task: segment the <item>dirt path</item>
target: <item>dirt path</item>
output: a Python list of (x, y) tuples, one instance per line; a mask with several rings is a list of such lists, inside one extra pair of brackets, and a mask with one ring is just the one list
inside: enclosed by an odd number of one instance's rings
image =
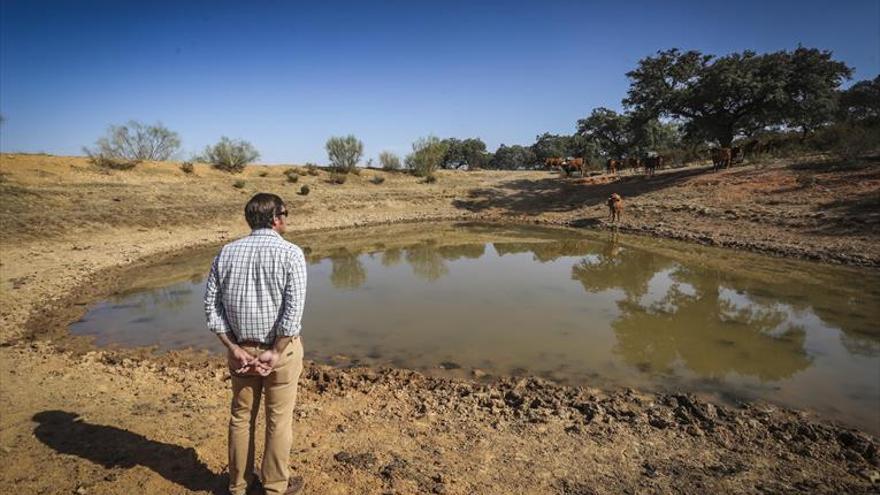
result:
[[(248, 196), (258, 190), (280, 191), (293, 207), (297, 228), (307, 229), (444, 218), (479, 218), (603, 227), (604, 200), (612, 190), (622, 192), (627, 205), (623, 229), (714, 244), (875, 267), (880, 265), (880, 169), (874, 161), (843, 167), (815, 160), (735, 169), (712, 175), (696, 168), (665, 172), (650, 180), (632, 176), (604, 185), (605, 178), (561, 180), (545, 172), (441, 173), (437, 184), (424, 184), (406, 175), (366, 171), (341, 186), (329, 186), (321, 176), (303, 176), (297, 184), (286, 183), (280, 168), (253, 167), (244, 173), (245, 188), (232, 188), (235, 178), (199, 167), (192, 178), (169, 164), (147, 164), (132, 172), (102, 173), (78, 158), (0, 155), (0, 279), (0, 400), (4, 404), (0, 418), (0, 489), (5, 493), (222, 493), (225, 458), (225, 427), (229, 393), (227, 377), (218, 359), (159, 358), (132, 351), (66, 352), (49, 341), (21, 339), (36, 325), (63, 325), (101, 293), (101, 274), (163, 254), (246, 234), (240, 211)], [(540, 380), (502, 381), (492, 385), (432, 378), (401, 370), (340, 370), (309, 364), (297, 410), (293, 467), (305, 477), (309, 493), (505, 493), (740, 492), (869, 493), (880, 488), (878, 439), (810, 416), (762, 404), (720, 408), (693, 396), (564, 388)], [(295, 194), (303, 183), (313, 187), (308, 197)], [(387, 178), (382, 185), (368, 182), (379, 173)]]

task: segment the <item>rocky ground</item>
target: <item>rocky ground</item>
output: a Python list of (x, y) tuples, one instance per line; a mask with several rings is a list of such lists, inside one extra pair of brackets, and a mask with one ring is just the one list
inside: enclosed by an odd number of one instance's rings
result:
[[(229, 384), (221, 359), (190, 353), (156, 356), (144, 351), (71, 348), (50, 338), (103, 294), (116, 271), (207, 243), (220, 242), (246, 233), (240, 208), (258, 189), (279, 192), (295, 211), (293, 224), (300, 230), (453, 218), (546, 223), (606, 229), (604, 200), (612, 191), (622, 194), (627, 208), (620, 229), (729, 247), (863, 266), (870, 271), (880, 264), (880, 168), (874, 159), (844, 165), (816, 157), (758, 163), (713, 174), (701, 166), (665, 171), (650, 179), (637, 176), (562, 179), (547, 172), (440, 172), (438, 182), (429, 185), (404, 174), (365, 171), (341, 185), (329, 184), (325, 175), (304, 175), (293, 185), (281, 174), (285, 167), (252, 167), (236, 178), (199, 166), (191, 177), (169, 163), (149, 163), (129, 172), (97, 170), (80, 158), (0, 154), (0, 280), (0, 453), (0, 488), (5, 493), (223, 493)], [(433, 378), (405, 370), (339, 369), (308, 363), (294, 420), (297, 434), (290, 462), (305, 479), (308, 493), (866, 493), (880, 491), (880, 456), (877, 438), (809, 415), (764, 404), (716, 405), (694, 396), (563, 387), (537, 379), (505, 379), (491, 383)], [(302, 184), (310, 184), (310, 195), (296, 194)]]

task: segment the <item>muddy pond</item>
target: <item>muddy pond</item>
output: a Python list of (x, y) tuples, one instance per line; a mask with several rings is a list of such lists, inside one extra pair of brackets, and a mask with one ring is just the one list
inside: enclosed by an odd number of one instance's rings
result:
[[(676, 242), (571, 229), (477, 224), (435, 223), (390, 226), (287, 236), (306, 251), (309, 261), (309, 284), (302, 332), (307, 359), (339, 366), (398, 366), (446, 376), (490, 378), (503, 375), (536, 375), (567, 384), (608, 388), (627, 387), (649, 390), (684, 390), (728, 400), (759, 398), (791, 407), (816, 411), (823, 416), (879, 434), (880, 422), (880, 272), (785, 260)], [(216, 337), (205, 329), (202, 300), (206, 275), (218, 245), (133, 272), (122, 280), (118, 291), (93, 307), (70, 328), (73, 334), (93, 336), (97, 345), (154, 346), (159, 350), (190, 348), (224, 351)]]

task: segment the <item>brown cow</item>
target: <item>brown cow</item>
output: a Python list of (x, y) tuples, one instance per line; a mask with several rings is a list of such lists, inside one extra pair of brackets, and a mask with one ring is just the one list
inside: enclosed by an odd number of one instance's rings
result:
[(609, 159), (606, 163), (606, 173), (611, 174), (616, 174), (618, 169), (620, 165), (620, 161), (613, 159)]
[(611, 218), (611, 222), (620, 221), (623, 208), (623, 204), (622, 197), (617, 193), (612, 193), (607, 201), (607, 206), (608, 206)]
[(721, 168), (729, 168), (732, 158), (732, 154), (731, 149), (726, 147), (720, 148), (713, 148), (712, 153), (713, 171), (717, 171)]
[(546, 158), (545, 161), (545, 167), (548, 168), (557, 168), (561, 167), (564, 161), (562, 158), (554, 157), (550, 157), (552, 158)]
[(563, 168), (566, 172), (568, 176), (571, 176), (574, 171), (578, 171), (580, 176), (584, 178), (585, 172), (585, 162), (583, 158), (570, 158), (563, 164)]

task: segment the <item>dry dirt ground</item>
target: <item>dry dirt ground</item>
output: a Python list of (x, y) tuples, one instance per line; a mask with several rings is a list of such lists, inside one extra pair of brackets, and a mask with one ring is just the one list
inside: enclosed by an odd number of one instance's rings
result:
[[(612, 191), (623, 195), (626, 209), (621, 229), (721, 246), (860, 266), (873, 271), (880, 263), (880, 163), (874, 158), (843, 165), (818, 156), (748, 165), (714, 174), (699, 166), (663, 171), (650, 180), (639, 176), (562, 179), (548, 172), (441, 172), (437, 183), (427, 184), (409, 175), (368, 170), (340, 185), (329, 184), (324, 172), (288, 183), (281, 167), (253, 166), (235, 177), (200, 166), (189, 176), (172, 163), (146, 163), (131, 171), (98, 170), (79, 157), (0, 154), (0, 493), (224, 493), (229, 378), (219, 358), (188, 352), (157, 356), (144, 351), (73, 348), (50, 339), (109, 291), (117, 274), (168, 254), (245, 235), (242, 205), (256, 191), (278, 192), (290, 205), (296, 230), (306, 230), (437, 219), (474, 219), (607, 228), (604, 201)], [(296, 436), (290, 464), (306, 481), (306, 493), (561, 493), (876, 493), (880, 488), (880, 453), (877, 438), (810, 415), (761, 403), (721, 406), (687, 394), (657, 394), (564, 387), (536, 379), (505, 379), (492, 383), (428, 377), (406, 370), (337, 369), (308, 362), (294, 419)], [(296, 194), (304, 183), (311, 187), (310, 195)]]

